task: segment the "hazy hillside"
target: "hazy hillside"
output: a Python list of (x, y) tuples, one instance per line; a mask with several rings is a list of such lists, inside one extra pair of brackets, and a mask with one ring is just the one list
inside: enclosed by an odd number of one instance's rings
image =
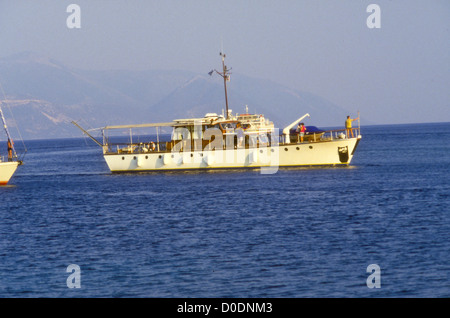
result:
[[(147, 71), (91, 71), (71, 69), (49, 58), (27, 52), (22, 54), (0, 59), (0, 81), (5, 92), (8, 105), (11, 109), (24, 139), (80, 137), (82, 133), (69, 122), (73, 120), (81, 120), (81, 124), (90, 127), (99, 127), (111, 124), (122, 124), (167, 121), (177, 118), (197, 117), (209, 112), (221, 113), (225, 107), (223, 81), (219, 76), (211, 76), (184, 71), (151, 70)], [(250, 112), (263, 113), (281, 128), (308, 112), (312, 117), (305, 120), (308, 124), (320, 126), (338, 126), (343, 124), (347, 111), (315, 95), (290, 89), (268, 80), (256, 79), (234, 73), (228, 86), (229, 106), (234, 112), (243, 113), (247, 104)], [(5, 109), (9, 127), (14, 135), (14, 123), (9, 115), (9, 110)], [(204, 69), (208, 70), (214, 66), (206, 65)]]

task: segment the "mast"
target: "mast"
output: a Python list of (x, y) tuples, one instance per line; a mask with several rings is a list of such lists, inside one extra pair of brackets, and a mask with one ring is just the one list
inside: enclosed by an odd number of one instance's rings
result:
[(222, 57), (222, 62), (223, 70), (222, 72), (218, 72), (217, 70), (210, 71), (209, 74), (211, 76), (214, 71), (218, 74), (224, 79), (225, 100), (226, 106), (226, 119), (229, 119), (228, 99), (227, 94), (227, 81), (231, 80), (230, 79), (230, 75), (228, 75), (232, 73), (228, 72), (232, 69), (227, 69), (227, 68), (224, 61), (226, 56), (224, 53), (220, 52), (220, 56)]
[(227, 75), (227, 68), (224, 62), (226, 55), (221, 52), (220, 54), (222, 58), (223, 71), (222, 76), (224, 80), (225, 99), (226, 105), (226, 118), (229, 119), (228, 99), (227, 96), (227, 80), (229, 80), (229, 75)]
[(4, 129), (13, 152), (14, 157), (17, 158), (17, 154), (15, 149), (14, 144), (8, 129), (6, 122), (1, 105), (2, 103), (0, 100), (0, 115), (3, 125), (3, 127)]

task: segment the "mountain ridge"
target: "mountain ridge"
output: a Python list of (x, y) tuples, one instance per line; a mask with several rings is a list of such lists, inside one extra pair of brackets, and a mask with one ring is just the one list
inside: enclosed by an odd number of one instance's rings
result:
[[(16, 126), (21, 131), (24, 139), (43, 139), (77, 137), (81, 136), (80, 131), (70, 124), (71, 119), (77, 121), (81, 119), (92, 127), (101, 127), (114, 124), (129, 124), (151, 122), (166, 122), (177, 118), (200, 117), (209, 112), (221, 113), (225, 106), (223, 82), (219, 76), (213, 76), (188, 71), (166, 70), (144, 70), (138, 71), (116, 70), (86, 70), (72, 69), (51, 58), (30, 52), (26, 52), (0, 59), (0, 81), (7, 97), (0, 97), (12, 110), (17, 123), (7, 118), (9, 128)], [(341, 107), (313, 94), (289, 88), (269, 80), (253, 78), (240, 74), (234, 73), (228, 85), (229, 108), (238, 113), (244, 112), (246, 104), (251, 112), (262, 113), (281, 128), (303, 115), (309, 112), (308, 124), (320, 126), (338, 126), (343, 124), (348, 111)]]

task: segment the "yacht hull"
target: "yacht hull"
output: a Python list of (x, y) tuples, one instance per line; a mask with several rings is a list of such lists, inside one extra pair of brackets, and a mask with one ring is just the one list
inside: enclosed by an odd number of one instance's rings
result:
[(264, 147), (240, 149), (223, 149), (182, 152), (157, 152), (114, 154), (104, 154), (104, 158), (111, 172), (133, 172), (156, 171), (189, 170), (194, 170), (256, 168), (263, 168), (266, 173), (274, 173), (281, 167), (322, 166), (349, 165), (361, 137), (356, 138), (340, 139), (310, 143), (289, 144)]
[(18, 166), (18, 162), (13, 162), (0, 162), (0, 185), (6, 185), (15, 172)]

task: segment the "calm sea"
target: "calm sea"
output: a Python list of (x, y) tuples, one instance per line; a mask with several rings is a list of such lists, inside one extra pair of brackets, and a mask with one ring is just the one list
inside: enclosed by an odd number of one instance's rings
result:
[[(21, 166), (9, 185), (0, 189), (0, 297), (286, 297), (450, 297), (450, 123), (435, 124), (375, 126), (362, 128), (363, 137), (351, 167), (286, 169), (269, 176), (256, 171), (198, 172), (193, 173), (111, 174), (98, 147), (89, 140), (79, 139), (28, 141), (25, 165)], [(73, 263), (80, 267), (79, 288), (68, 288), (67, 281), (72, 272), (65, 271)], [(380, 272), (366, 272), (371, 264), (379, 265)], [(380, 283), (380, 288), (368, 288), (367, 280)]]

